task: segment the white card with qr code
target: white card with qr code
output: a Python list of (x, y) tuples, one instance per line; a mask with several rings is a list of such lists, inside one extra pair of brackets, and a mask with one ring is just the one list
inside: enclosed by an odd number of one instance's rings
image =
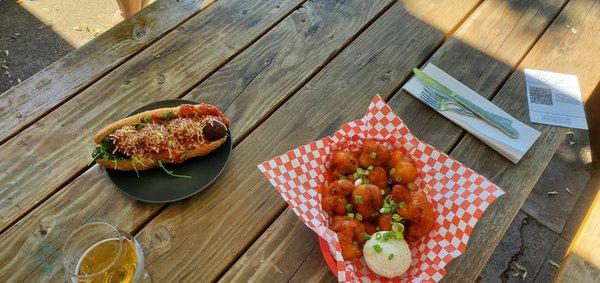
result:
[(529, 69), (524, 70), (530, 118), (531, 122), (582, 129), (588, 129), (580, 90), (577, 77), (578, 76), (551, 72)]

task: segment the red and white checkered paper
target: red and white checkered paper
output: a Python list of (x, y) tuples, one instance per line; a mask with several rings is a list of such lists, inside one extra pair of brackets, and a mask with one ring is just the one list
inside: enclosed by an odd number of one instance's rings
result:
[[(439, 281), (445, 274), (444, 266), (463, 252), (475, 225), (486, 209), (496, 198), (504, 193), (500, 188), (485, 178), (439, 150), (421, 141), (414, 136), (403, 122), (380, 97), (376, 94), (363, 118), (344, 125), (332, 135), (299, 147), (284, 154), (258, 165), (259, 169), (266, 177), (303, 222), (328, 243), (330, 251), (336, 262), (338, 281), (357, 281), (370, 282), (378, 279), (383, 282), (426, 281)], [(377, 139), (391, 148), (401, 149), (412, 157), (419, 171), (416, 185), (426, 191), (437, 213), (436, 225), (430, 234), (421, 238), (419, 242), (409, 243), (413, 259), (407, 272), (399, 278), (390, 279), (378, 276), (369, 270), (363, 259), (355, 262), (344, 261), (336, 234), (328, 228), (329, 220), (321, 206), (321, 197), (317, 189), (318, 184), (324, 182), (324, 173), (331, 151), (340, 148), (350, 148), (360, 146), (365, 139)]]

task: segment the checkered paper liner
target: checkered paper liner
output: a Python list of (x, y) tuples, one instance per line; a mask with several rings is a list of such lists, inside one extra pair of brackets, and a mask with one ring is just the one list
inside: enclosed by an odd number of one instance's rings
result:
[[(376, 95), (372, 101), (364, 117), (344, 125), (331, 136), (306, 144), (258, 165), (259, 169), (303, 222), (328, 244), (330, 253), (336, 261), (337, 277), (339, 281), (360, 281), (367, 282), (378, 280), (383, 282), (428, 281), (439, 281), (446, 273), (444, 268), (447, 263), (465, 251), (466, 245), (476, 223), (490, 203), (505, 192), (485, 178), (439, 150), (417, 139), (380, 96)], [(344, 261), (336, 233), (329, 229), (329, 220), (321, 206), (321, 197), (317, 189), (317, 185), (324, 182), (325, 169), (332, 151), (339, 148), (351, 148), (360, 146), (365, 139), (376, 139), (392, 148), (400, 149), (409, 154), (415, 162), (419, 172), (416, 185), (426, 191), (436, 211), (437, 217), (433, 231), (416, 242), (409, 243), (413, 259), (410, 267), (403, 276), (392, 279), (378, 276), (367, 268), (363, 258), (357, 261)]]

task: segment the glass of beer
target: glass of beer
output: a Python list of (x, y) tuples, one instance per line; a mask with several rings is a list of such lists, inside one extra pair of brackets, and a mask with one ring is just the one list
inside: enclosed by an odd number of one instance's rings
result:
[(150, 276), (144, 269), (144, 258), (141, 247), (137, 240), (126, 232), (122, 231), (107, 223), (101, 222), (90, 222), (75, 230), (68, 238), (63, 247), (63, 262), (67, 282), (150, 282)]

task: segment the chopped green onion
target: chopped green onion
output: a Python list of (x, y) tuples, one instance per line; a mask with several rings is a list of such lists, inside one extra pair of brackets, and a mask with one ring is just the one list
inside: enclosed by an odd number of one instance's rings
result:
[(370, 173), (371, 172), (367, 170), (364, 172), (364, 176), (368, 176)]
[(385, 214), (389, 214), (394, 213), (398, 206), (392, 199), (385, 199), (384, 202), (383, 206), (380, 210), (379, 212)]
[(164, 114), (163, 114), (161, 118), (164, 120), (171, 120), (175, 118), (175, 116), (173, 112), (170, 111), (168, 112)]
[(376, 253), (380, 253), (384, 250), (377, 244), (375, 244), (373, 247)]
[(378, 241), (379, 240), (383, 237), (381, 233), (377, 233), (375, 237)]
[(371, 237), (369, 234), (365, 233), (363, 233), (364, 235), (365, 240), (369, 240)]
[(392, 217), (393, 220), (397, 222), (399, 222), (403, 219), (402, 218), (401, 216), (397, 214), (393, 214)]
[(385, 242), (391, 239), (395, 239), (399, 240), (403, 239), (403, 236), (401, 232), (395, 231), (388, 231), (384, 233), (383, 232), (382, 241), (384, 241)]
[(354, 198), (356, 203), (358, 204), (362, 204), (363, 203), (363, 199), (362, 196), (355, 196)]
[(395, 174), (395, 168), (392, 168), (392, 170), (391, 168), (389, 172), (390, 176), (394, 176)]
[(363, 169), (359, 167), (359, 168), (356, 169), (356, 173), (358, 173), (360, 175), (364, 175), (364, 170)]
[(408, 189), (412, 191), (417, 189), (416, 184), (413, 182), (407, 184)]
[(401, 201), (398, 205), (398, 208), (403, 209), (404, 209), (406, 205), (405, 202)]
[[(169, 175), (174, 176), (172, 177), (187, 178), (193, 178), (190, 176), (184, 175), (180, 175), (174, 174), (174, 172), (170, 170), (166, 169), (161, 161), (158, 161), (158, 166), (162, 169)], [(116, 163), (115, 164), (116, 166)]]
[(371, 152), (370, 155), (371, 159), (376, 159), (377, 157), (377, 152)]
[(394, 255), (392, 252), (388, 257), (388, 261), (389, 260), (393, 259)]
[(347, 219), (350, 220), (354, 219), (354, 213), (348, 213), (347, 215)]
[(347, 204), (346, 205), (346, 210), (347, 212), (351, 212), (353, 208), (353, 205), (349, 203)]
[(361, 176), (357, 173), (359, 172), (355, 172), (353, 175), (353, 176), (355, 179), (359, 179)]
[(371, 171), (375, 168), (371, 165), (369, 166), (368, 166), (367, 170), (370, 171)]
[(363, 184), (370, 184), (370, 183), (369, 179), (363, 178), (362, 181), (363, 179)]
[(355, 217), (357, 220), (362, 221), (363, 219), (362, 215), (360, 213), (356, 213), (355, 216)]

